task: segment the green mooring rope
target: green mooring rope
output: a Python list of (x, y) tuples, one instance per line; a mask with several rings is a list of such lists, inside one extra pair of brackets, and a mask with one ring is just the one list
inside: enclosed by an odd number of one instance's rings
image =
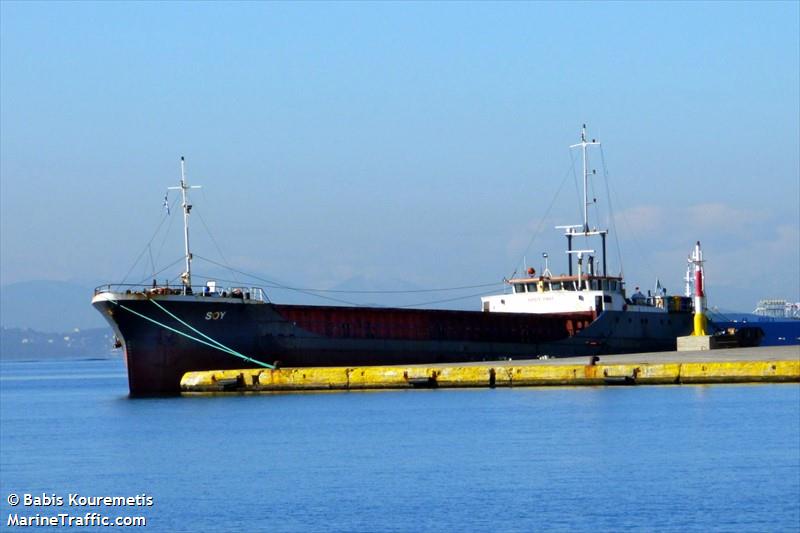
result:
[(226, 346), (198, 330), (175, 315), (169, 311), (152, 298), (150, 301), (171, 317), (194, 332), (211, 342), (223, 351), (243, 358), (247, 360), (269, 368), (274, 368), (274, 366), (248, 357)]
[(240, 358), (266, 368), (274, 369), (275, 366), (249, 357), (234, 350), (222, 344), (194, 328), (167, 310), (152, 299), (149, 300), (170, 316), (191, 330), (212, 342), (208, 342), (171, 327), (113, 300), (108, 300), (116, 305), (129, 312), (156, 325), (185, 337), (196, 342)]

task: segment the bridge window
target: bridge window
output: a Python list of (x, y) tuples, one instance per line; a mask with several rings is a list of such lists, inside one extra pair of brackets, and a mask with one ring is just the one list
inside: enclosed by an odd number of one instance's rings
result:
[(527, 286), (527, 292), (537, 292), (537, 290), (536, 283), (528, 283)]
[(562, 283), (560, 282), (552, 282), (551, 285), (551, 290), (562, 290)]
[(515, 294), (516, 293), (524, 293), (525, 291), (525, 284), (519, 283), (520, 284), (515, 284), (513, 285)]

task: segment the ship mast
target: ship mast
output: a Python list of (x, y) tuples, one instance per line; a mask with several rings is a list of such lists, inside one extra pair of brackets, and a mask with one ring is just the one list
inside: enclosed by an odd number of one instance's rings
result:
[(587, 146), (594, 145), (601, 145), (594, 138), (590, 143), (586, 139), (586, 125), (583, 123), (581, 133), (581, 142), (570, 146), (570, 148), (575, 148), (580, 146), (582, 151), (583, 173), (583, 214), (584, 218), (583, 225), (583, 233), (587, 235), (589, 231), (588, 218), (588, 208), (589, 204), (588, 197), (588, 180), (589, 174), (587, 152)]
[(191, 294), (191, 267), (192, 255), (190, 251), (189, 236), (189, 217), (192, 207), (188, 200), (188, 190), (202, 188), (199, 186), (189, 186), (186, 179), (185, 170), (185, 160), (183, 156), (181, 158), (181, 179), (179, 187), (169, 187), (168, 190), (181, 190), (183, 212), (184, 232), (185, 264), (185, 271), (180, 275), (183, 285), (183, 294)]
[[(569, 275), (571, 276), (573, 271), (572, 255), (577, 252), (572, 249), (573, 236), (582, 236), (586, 237), (600, 235), (602, 242), (602, 275), (607, 276), (606, 247), (606, 239), (608, 230), (590, 229), (588, 218), (588, 206), (595, 201), (590, 202), (588, 196), (588, 181), (590, 176), (587, 148), (590, 146), (598, 146), (601, 144), (594, 139), (587, 141), (586, 134), (586, 125), (584, 123), (581, 130), (581, 141), (569, 147), (574, 148), (580, 147), (582, 152), (583, 174), (583, 224), (579, 225), (557, 226), (557, 229), (564, 229), (568, 244), (567, 254), (568, 258)], [(590, 174), (595, 174), (594, 169)], [(579, 227), (581, 231), (576, 231)], [(593, 271), (591, 275), (596, 275)]]

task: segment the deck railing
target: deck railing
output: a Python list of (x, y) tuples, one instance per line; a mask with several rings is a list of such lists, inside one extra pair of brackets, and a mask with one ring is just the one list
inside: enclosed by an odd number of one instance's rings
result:
[(244, 300), (252, 300), (264, 302), (270, 302), (263, 288), (257, 286), (245, 287), (216, 287), (212, 290), (208, 285), (192, 286), (187, 292), (187, 288), (181, 285), (172, 286), (166, 285), (150, 285), (117, 283), (119, 284), (106, 284), (95, 287), (94, 296), (105, 292), (131, 294), (137, 293), (151, 295), (191, 295), (212, 298), (226, 297), (231, 298), (240, 298)]

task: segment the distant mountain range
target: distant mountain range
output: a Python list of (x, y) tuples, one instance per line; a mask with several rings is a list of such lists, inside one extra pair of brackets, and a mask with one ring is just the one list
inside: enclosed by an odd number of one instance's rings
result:
[(9, 284), (0, 288), (0, 327), (30, 329), (45, 332), (68, 332), (78, 328), (82, 330), (108, 327), (102, 317), (90, 304), (93, 288), (73, 283), (56, 281), (32, 281)]
[(418, 285), (401, 279), (357, 275), (337, 284), (326, 291), (292, 290), (273, 288), (268, 289), (267, 293), (271, 300), (281, 303), (291, 304), (345, 306), (350, 305), (382, 307), (424, 306), (430, 308), (439, 308), (463, 310), (480, 310), (480, 300), (475, 288), (459, 290), (433, 291), (426, 290)]

